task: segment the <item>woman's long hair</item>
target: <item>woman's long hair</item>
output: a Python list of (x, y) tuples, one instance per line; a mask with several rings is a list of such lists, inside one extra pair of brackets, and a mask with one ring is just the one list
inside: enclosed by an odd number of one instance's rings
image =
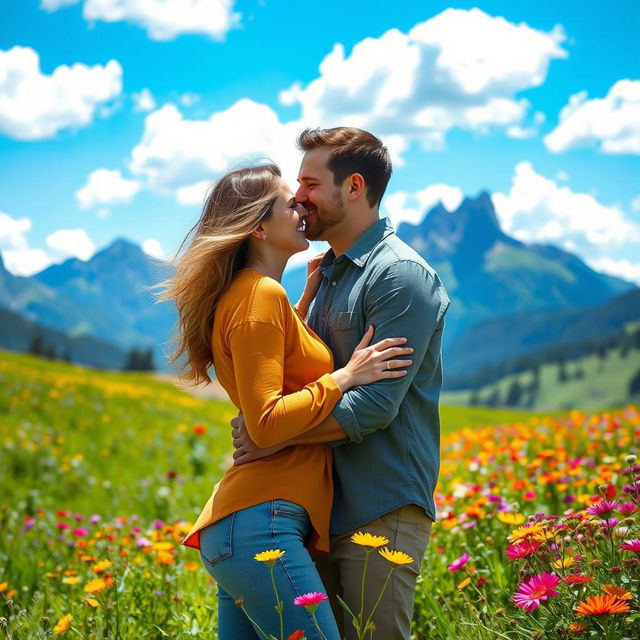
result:
[[(264, 220), (271, 216), (273, 204), (278, 196), (281, 172), (275, 164), (264, 164), (234, 170), (221, 178), (212, 188), (206, 199), (201, 217), (182, 243), (175, 259), (176, 269), (174, 276), (156, 286), (162, 290), (157, 301), (173, 301), (178, 311), (177, 330), (173, 340), (178, 344), (169, 359), (175, 364), (184, 354), (186, 359), (178, 364), (182, 380), (191, 385), (210, 382), (209, 368), (213, 363), (211, 340), (215, 310), (218, 302), (230, 285), (235, 272), (246, 266), (250, 234)], [(184, 243), (188, 243), (187, 249), (180, 255)]]

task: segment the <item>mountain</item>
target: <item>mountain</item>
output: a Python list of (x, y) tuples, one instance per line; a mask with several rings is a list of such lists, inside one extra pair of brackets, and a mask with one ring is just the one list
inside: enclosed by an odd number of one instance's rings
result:
[(446, 389), (466, 388), (474, 385), (478, 378), (485, 378), (488, 383), (490, 378), (525, 369), (532, 360), (540, 362), (556, 360), (561, 351), (565, 357), (576, 357), (592, 351), (591, 345), (618, 335), (628, 325), (640, 322), (640, 288), (636, 288), (595, 307), (578, 309), (563, 309), (510, 316), (489, 320), (470, 328), (455, 339), (446, 351)]
[[(449, 211), (441, 203), (432, 208), (418, 226), (403, 222), (397, 229), (398, 236), (410, 245), (434, 267), (447, 288), (452, 303), (445, 319), (444, 350), (464, 331), (481, 322), (506, 316), (564, 309), (588, 308), (601, 304), (619, 294), (636, 287), (631, 283), (594, 271), (575, 255), (556, 247), (537, 244), (526, 244), (504, 233), (500, 227), (491, 198), (488, 193), (482, 192), (477, 198), (466, 198), (455, 211)], [(285, 274), (283, 283), (293, 300), (298, 298), (304, 280), (304, 265)]]
[(123, 349), (134, 347), (154, 347), (155, 362), (161, 367), (165, 366), (163, 343), (167, 342), (176, 319), (175, 309), (169, 304), (154, 304), (153, 292), (148, 288), (167, 277), (171, 269), (169, 264), (148, 257), (137, 245), (119, 238), (107, 248), (97, 253), (87, 262), (73, 258), (52, 266), (29, 278), (14, 276), (1, 265), (0, 270), (0, 305), (44, 326), (59, 330), (71, 336), (91, 336), (114, 344)]

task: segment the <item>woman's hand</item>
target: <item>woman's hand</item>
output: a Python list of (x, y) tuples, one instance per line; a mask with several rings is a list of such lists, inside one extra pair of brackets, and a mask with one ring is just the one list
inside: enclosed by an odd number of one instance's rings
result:
[(310, 259), (307, 264), (307, 278), (304, 290), (300, 299), (295, 305), (299, 312), (306, 317), (310, 305), (316, 295), (322, 280), (322, 274), (319, 266), (326, 252), (323, 252)]
[(332, 374), (340, 388), (343, 392), (354, 386), (365, 385), (381, 380), (403, 377), (407, 373), (406, 368), (412, 364), (412, 360), (402, 358), (415, 351), (410, 347), (406, 347), (406, 338), (388, 338), (371, 345), (370, 344), (374, 334), (374, 327), (370, 326), (360, 342), (356, 347), (351, 358), (345, 367), (336, 371)]

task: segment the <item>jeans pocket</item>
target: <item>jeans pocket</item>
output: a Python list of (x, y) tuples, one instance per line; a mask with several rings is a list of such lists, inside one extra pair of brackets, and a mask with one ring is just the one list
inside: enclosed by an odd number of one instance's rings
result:
[(200, 553), (203, 561), (212, 566), (232, 556), (232, 541), (234, 522), (236, 514), (235, 512), (200, 530)]
[(272, 506), (274, 515), (283, 515), (296, 517), (302, 519), (306, 519), (309, 517), (305, 508), (293, 502), (281, 499), (273, 500)]

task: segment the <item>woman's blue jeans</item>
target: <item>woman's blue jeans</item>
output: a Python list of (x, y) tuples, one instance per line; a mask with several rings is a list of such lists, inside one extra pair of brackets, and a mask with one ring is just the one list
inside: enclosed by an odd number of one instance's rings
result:
[[(283, 602), (284, 638), (297, 629), (302, 629), (309, 640), (317, 640), (321, 638), (313, 622), (311, 614), (303, 607), (292, 604), (295, 597), (310, 592), (326, 592), (304, 543), (311, 529), (310, 519), (304, 508), (292, 502), (276, 499), (238, 511), (203, 529), (200, 533), (200, 552), (205, 567), (218, 584), (218, 640), (260, 640), (264, 638), (235, 603), (241, 599), (248, 614), (265, 633), (280, 639), (280, 620), (274, 606), (276, 602), (268, 565), (253, 559), (256, 554), (264, 550), (279, 549), (286, 553), (275, 563), (274, 576), (279, 596)], [(315, 612), (319, 625), (328, 640), (341, 640), (328, 600), (319, 604)]]

